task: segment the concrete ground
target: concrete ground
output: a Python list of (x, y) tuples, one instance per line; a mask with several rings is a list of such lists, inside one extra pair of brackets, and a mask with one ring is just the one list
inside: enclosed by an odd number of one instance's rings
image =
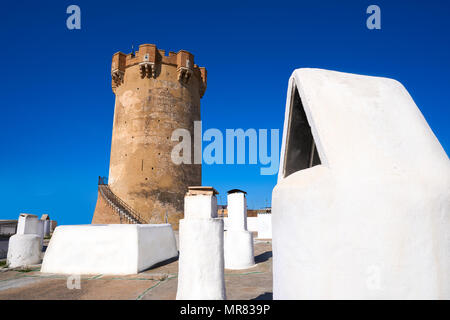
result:
[[(81, 276), (80, 289), (67, 289), (68, 277), (63, 275), (39, 273), (39, 265), (21, 271), (0, 269), (0, 300), (15, 299), (34, 299), (41, 300), (54, 299), (58, 300), (75, 299), (85, 300), (94, 299), (170, 300), (176, 298), (178, 265), (178, 259), (147, 270), (136, 275), (123, 276), (91, 275)], [(270, 240), (255, 240), (255, 258), (256, 266), (243, 270), (225, 270), (225, 276), (227, 297), (230, 301), (240, 299), (247, 300), (255, 299), (262, 300), (272, 299), (272, 248)]]

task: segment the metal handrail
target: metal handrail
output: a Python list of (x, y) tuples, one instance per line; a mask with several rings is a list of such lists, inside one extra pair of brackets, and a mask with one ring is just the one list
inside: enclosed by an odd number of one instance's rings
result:
[(100, 184), (100, 178), (99, 181), (99, 186), (98, 186), (100, 193), (107, 202), (116, 207), (120, 211), (121, 211), (137, 224), (146, 224), (145, 220), (144, 220), (139, 213), (132, 208), (125, 202), (113, 193), (108, 184)]

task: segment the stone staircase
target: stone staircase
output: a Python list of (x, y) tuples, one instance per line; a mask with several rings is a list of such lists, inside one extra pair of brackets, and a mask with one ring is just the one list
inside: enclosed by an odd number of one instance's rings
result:
[(98, 186), (100, 194), (103, 198), (113, 210), (117, 212), (120, 217), (121, 223), (123, 220), (130, 224), (146, 224), (147, 222), (143, 219), (139, 213), (134, 210), (127, 204), (121, 199), (113, 193), (108, 184), (100, 184), (100, 182)]

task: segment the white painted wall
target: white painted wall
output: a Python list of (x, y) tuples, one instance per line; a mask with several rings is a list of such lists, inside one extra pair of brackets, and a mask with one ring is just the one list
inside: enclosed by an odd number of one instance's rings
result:
[(257, 220), (258, 238), (261, 239), (272, 239), (272, 214), (264, 213), (258, 213)]
[(247, 220), (247, 230), (253, 232), (258, 232), (258, 217), (248, 217)]
[[(274, 299), (450, 299), (450, 165), (448, 157), (409, 94), (399, 82), (390, 79), (364, 76), (314, 69), (297, 69), (289, 81), (279, 176), (272, 197)], [(284, 159), (291, 92), (294, 85), (298, 88), (322, 164), (284, 177)]]
[[(270, 224), (270, 234), (271, 236), (271, 219), (270, 217), (270, 223), (269, 221), (266, 220), (262, 222), (259, 221), (258, 217), (247, 217), (247, 230), (251, 232), (258, 232), (258, 238), (262, 238), (259, 236), (259, 232), (262, 232), (266, 237), (263, 239), (271, 239), (272, 237), (267, 235), (269, 235), (268, 231), (269, 225), (269, 222)], [(222, 218), (224, 222), (224, 230), (228, 230), (230, 226), (229, 223), (229, 218), (227, 217), (223, 217), (225, 218)], [(261, 231), (260, 230), (261, 227)]]
[(150, 228), (145, 225), (136, 225), (138, 229), (138, 272), (145, 270), (151, 266), (168, 259), (178, 256), (178, 251), (174, 233), (170, 224), (162, 224), (158, 225), (153, 225)]
[(46, 273), (73, 274), (109, 274), (113, 275), (130, 274), (135, 274), (148, 268), (157, 263), (177, 256), (177, 252), (175, 238), (170, 224), (160, 224), (156, 225), (146, 224), (137, 225), (133, 224), (112, 224), (108, 225), (86, 225), (58, 226), (55, 230), (46, 251), (42, 265), (41, 272)]

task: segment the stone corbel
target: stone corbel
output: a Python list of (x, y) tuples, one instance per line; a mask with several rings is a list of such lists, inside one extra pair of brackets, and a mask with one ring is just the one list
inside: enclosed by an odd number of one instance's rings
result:
[(206, 90), (206, 86), (204, 82), (201, 82), (200, 87), (200, 98), (202, 98)]
[(124, 72), (119, 70), (120, 69), (116, 69), (111, 72), (111, 74), (112, 78), (116, 86), (119, 86), (122, 82), (123, 84), (124, 76)]
[(152, 77), (155, 78), (156, 74), (155, 76), (156, 71), (155, 64), (152, 62), (142, 62), (140, 63), (139, 63), (141, 78), (143, 78), (147, 76), (148, 78)]
[(178, 75), (178, 80), (187, 84), (188, 83), (190, 78), (191, 78), (192, 72), (193, 71), (188, 68), (184, 67), (180, 67), (177, 69)]

